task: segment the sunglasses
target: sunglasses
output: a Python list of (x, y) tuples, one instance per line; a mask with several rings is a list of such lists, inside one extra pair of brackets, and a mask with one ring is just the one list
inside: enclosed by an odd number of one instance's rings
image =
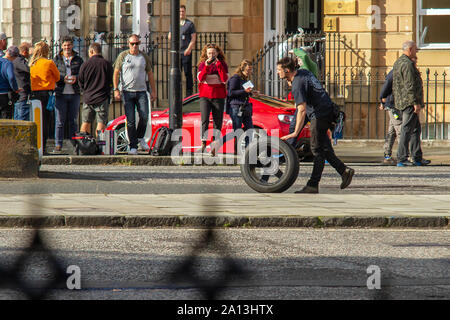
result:
[(134, 43), (130, 42), (129, 44), (133, 46), (141, 45), (140, 44), (140, 42), (132, 42)]

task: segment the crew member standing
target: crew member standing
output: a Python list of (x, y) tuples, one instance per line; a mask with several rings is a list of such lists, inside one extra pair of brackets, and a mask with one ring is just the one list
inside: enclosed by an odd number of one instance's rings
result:
[[(193, 85), (192, 62), (192, 52), (195, 47), (196, 39), (196, 31), (194, 23), (190, 20), (186, 18), (186, 6), (181, 4), (180, 9), (180, 44), (181, 66), (184, 71), (186, 80), (186, 97), (193, 95)], [(169, 31), (169, 41), (171, 38), (171, 34)]]

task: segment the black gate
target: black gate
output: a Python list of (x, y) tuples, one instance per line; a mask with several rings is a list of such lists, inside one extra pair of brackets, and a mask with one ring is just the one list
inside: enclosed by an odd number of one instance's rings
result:
[(276, 71), (277, 61), (286, 56), (293, 56), (289, 52), (296, 48), (300, 48), (304, 49), (318, 66), (319, 75), (319, 79), (323, 84), (325, 80), (325, 61), (326, 41), (325, 34), (321, 32), (305, 32), (301, 30), (299, 32), (279, 35), (275, 36), (269, 41), (257, 52), (256, 56), (253, 60), (253, 74), (256, 88), (262, 93), (280, 98), (286, 96), (286, 84), (279, 80)]

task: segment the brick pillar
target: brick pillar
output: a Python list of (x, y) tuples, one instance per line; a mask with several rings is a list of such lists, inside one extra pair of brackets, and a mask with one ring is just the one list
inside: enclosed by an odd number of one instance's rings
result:
[(99, 32), (97, 33), (106, 32), (110, 32), (113, 26), (111, 20), (110, 3), (114, 1), (108, 0), (89, 0), (89, 25), (88, 29), (90, 33)]
[[(242, 18), (243, 46), (244, 51), (243, 54), (243, 58), (251, 60), (255, 56), (256, 52), (262, 48), (264, 44), (264, 0), (244, 0), (244, 17)], [(234, 25), (232, 20), (232, 29)], [(238, 24), (235, 25), (238, 27)]]
[(53, 37), (60, 38), (66, 36), (80, 36), (80, 29), (77, 28), (78, 21), (83, 18), (81, 16), (82, 8), (80, 0), (60, 0), (59, 4), (58, 11), (54, 16), (52, 20), (52, 29), (55, 23), (58, 31), (54, 36), (52, 32)]
[(51, 0), (34, 0), (33, 3), (37, 7), (36, 9), (39, 19), (35, 38), (40, 39), (44, 38), (47, 39), (53, 39), (53, 4)]
[(20, 40), (14, 43), (18, 44), (25, 41), (32, 43), (34, 39), (33, 38), (32, 25), (33, 27), (33, 6), (31, 0), (21, 0), (20, 3), (21, 13), (19, 21), (16, 21), (16, 23), (19, 27), (20, 35)]

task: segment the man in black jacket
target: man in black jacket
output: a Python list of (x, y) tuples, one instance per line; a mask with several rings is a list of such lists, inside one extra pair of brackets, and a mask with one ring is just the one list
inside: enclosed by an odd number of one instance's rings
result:
[(19, 47), (19, 55), (13, 62), (14, 67), (14, 71), (19, 89), (22, 89), (15, 98), (14, 111), (14, 119), (19, 120), (30, 121), (30, 110), (29, 97), (31, 93), (30, 74), (30, 70), (28, 65), (29, 51), (31, 47), (31, 43), (23, 42)]
[[(186, 79), (186, 97), (193, 95), (193, 87), (192, 60), (192, 52), (195, 48), (196, 41), (197, 37), (196, 29), (194, 23), (186, 17), (186, 6), (181, 4), (180, 9), (180, 43), (181, 63), (181, 67), (184, 71)], [(169, 32), (168, 39), (171, 40), (171, 32)]]
[[(423, 155), (421, 145), (421, 127), (419, 115), (422, 108), (424, 108), (423, 85), (421, 75), (416, 65), (418, 47), (414, 41), (406, 41), (403, 45), (403, 55), (398, 58), (393, 67), (393, 92), (396, 108), (402, 112), (402, 124), (397, 155), (397, 167), (404, 167), (412, 164), (416, 166), (428, 165), (431, 161), (423, 159)], [(408, 161), (408, 149), (411, 154), (411, 162)]]
[(355, 170), (345, 165), (335, 154), (327, 132), (332, 126), (332, 124), (335, 119), (335, 112), (334, 105), (328, 94), (314, 75), (309, 71), (305, 69), (296, 70), (295, 62), (291, 58), (287, 57), (277, 62), (277, 72), (280, 78), (288, 80), (292, 83), (292, 94), (294, 98), (297, 110), (297, 115), (295, 131), (288, 135), (281, 137), (282, 140), (288, 140), (299, 135), (304, 125), (306, 116), (310, 119), (311, 141), (311, 150), (314, 156), (314, 161), (313, 170), (310, 178), (305, 187), (296, 193), (319, 193), (319, 183), (324, 169), (325, 159), (340, 174), (342, 181), (340, 188), (345, 189), (351, 183)]
[(110, 62), (104, 59), (101, 53), (101, 45), (98, 43), (92, 43), (89, 48), (89, 60), (81, 67), (78, 80), (80, 87), (83, 92), (82, 125), (80, 131), (83, 132), (89, 132), (89, 128), (96, 115), (97, 125), (96, 132), (100, 130), (104, 130), (108, 120), (108, 110), (114, 70)]
[(60, 81), (57, 82), (55, 90), (56, 99), (55, 106), (55, 146), (54, 153), (59, 153), (61, 152), (64, 135), (64, 127), (67, 118), (69, 127), (69, 135), (71, 139), (78, 129), (78, 123), (77, 123), (80, 104), (80, 89), (77, 80), (80, 68), (83, 63), (83, 59), (73, 49), (73, 41), (71, 37), (65, 37), (62, 41), (62, 49), (60, 53), (55, 56), (54, 61), (60, 73)]

